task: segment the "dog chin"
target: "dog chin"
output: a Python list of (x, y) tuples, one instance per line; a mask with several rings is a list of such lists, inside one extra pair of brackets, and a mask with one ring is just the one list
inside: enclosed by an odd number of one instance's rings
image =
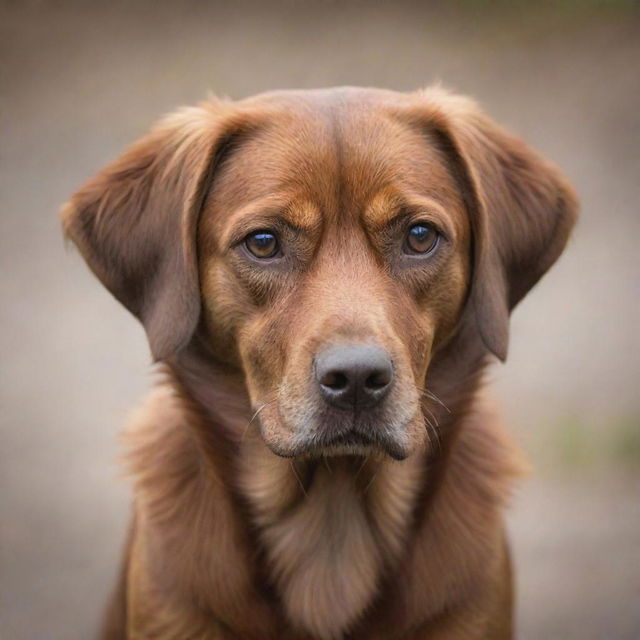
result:
[(285, 444), (264, 439), (267, 446), (275, 455), (285, 458), (305, 458), (309, 459), (325, 457), (375, 457), (382, 458), (389, 457), (397, 461), (401, 461), (407, 458), (410, 452), (403, 444), (394, 440), (388, 439), (378, 441), (355, 433), (350, 433), (331, 438), (304, 440), (298, 438), (296, 443)]
[(371, 445), (357, 444), (334, 444), (326, 446), (315, 448), (308, 451), (306, 455), (308, 457), (367, 457), (380, 458), (389, 457), (397, 461), (401, 461), (407, 458), (409, 454), (399, 446), (384, 446), (380, 444)]
[(297, 427), (295, 421), (285, 419), (278, 407), (270, 406), (257, 417), (258, 429), (267, 448), (277, 456), (285, 458), (312, 458), (346, 456), (389, 458), (399, 461), (406, 459), (412, 452), (412, 441), (408, 434), (417, 416), (416, 412), (407, 420), (395, 425), (392, 429), (384, 425), (378, 425), (373, 421), (367, 425), (349, 425), (332, 423), (333, 429), (324, 430), (318, 422), (311, 424), (305, 420), (302, 427)]

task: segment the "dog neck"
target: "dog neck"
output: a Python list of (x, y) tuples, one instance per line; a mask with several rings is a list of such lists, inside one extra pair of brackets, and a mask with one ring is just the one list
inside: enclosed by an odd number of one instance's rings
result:
[(242, 490), (248, 501), (287, 617), (295, 626), (319, 638), (339, 638), (359, 620), (379, 592), (385, 570), (396, 567), (412, 527), (412, 517), (425, 473), (425, 452), (418, 453), (401, 463), (386, 459), (342, 456), (318, 459), (286, 460), (276, 457), (267, 450), (257, 434), (252, 434), (243, 448), (241, 480)]
[(185, 354), (172, 371), (188, 395), (205, 415), (205, 421), (215, 427), (199, 436), (206, 442), (221, 436), (224, 441), (208, 447), (218, 454), (225, 446), (239, 465), (234, 487), (249, 505), (250, 525), (257, 528), (259, 540), (287, 618), (296, 627), (323, 638), (338, 638), (360, 618), (377, 594), (385, 569), (397, 563), (409, 532), (416, 499), (422, 488), (426, 465), (426, 451), (420, 451), (401, 464), (379, 454), (371, 457), (345, 456), (299, 459), (286, 459), (276, 456), (266, 447), (252, 418), (240, 379), (223, 372), (213, 363), (202, 358), (202, 348)]
[[(427, 447), (399, 463), (378, 455), (367, 458), (352, 456), (288, 460), (271, 454), (251, 421), (251, 413), (241, 376), (230, 373), (201, 355), (202, 349), (187, 350), (168, 370), (176, 414), (171, 453), (165, 433), (161, 451), (134, 446), (133, 471), (147, 511), (145, 517), (157, 536), (172, 532), (161, 544), (166, 557), (181, 557), (181, 550), (172, 550), (170, 544), (192, 545), (199, 557), (210, 557), (219, 571), (195, 572), (185, 580), (185, 567), (163, 568), (161, 579), (174, 572), (182, 575), (183, 586), (198, 603), (205, 598), (216, 616), (223, 612), (222, 624), (246, 638), (268, 637), (269, 629), (284, 639), (282, 629), (298, 629), (302, 637), (343, 638), (346, 632), (366, 627), (365, 611), (377, 610), (376, 626), (400, 632), (399, 621), (408, 629), (431, 616), (437, 616), (494, 561), (500, 541), (499, 511), (517, 469), (510, 463), (516, 458), (502, 433), (468, 415), (472, 405), (476, 414), (480, 364), (455, 383), (441, 364), (440, 377), (434, 376), (426, 415), (439, 432)], [(401, 576), (402, 586), (390, 595), (384, 589), (390, 575)], [(157, 476), (166, 473), (167, 464), (172, 464), (173, 487)], [(159, 522), (167, 508), (183, 517)], [(227, 522), (226, 528), (216, 528), (213, 522)], [(151, 454), (165, 459), (148, 460)]]

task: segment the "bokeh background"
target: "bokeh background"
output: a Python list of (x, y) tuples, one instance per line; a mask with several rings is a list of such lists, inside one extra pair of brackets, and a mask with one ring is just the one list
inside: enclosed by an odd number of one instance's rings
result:
[(148, 128), (157, 116), (213, 92), (238, 98), (264, 90), (350, 84), (409, 90), (437, 81), (477, 98), (498, 121), (515, 131), (563, 167), (576, 186), (583, 203), (582, 220), (564, 257), (513, 315), (510, 361), (491, 370), (495, 389), (534, 466), (534, 474), (514, 497), (509, 518), (517, 568), (519, 639), (634, 640), (640, 637), (640, 301), (638, 243), (640, 236), (640, 13), (636, 3), (623, 1), (507, 2), (242, 2), (87, 2), (0, 2), (0, 383), (0, 637), (4, 640), (82, 640), (91, 638), (115, 573), (129, 508), (129, 490), (117, 467), (117, 434), (130, 409), (151, 383), (148, 351), (142, 330), (92, 277), (76, 252), (64, 250), (56, 212), (73, 190)]

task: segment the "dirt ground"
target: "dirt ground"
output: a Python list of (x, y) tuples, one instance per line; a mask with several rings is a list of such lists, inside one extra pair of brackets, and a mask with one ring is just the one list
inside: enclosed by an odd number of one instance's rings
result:
[[(640, 473), (603, 450), (633, 453), (640, 413), (640, 360), (637, 336), (640, 217), (640, 15), (634, 2), (499, 3), (467, 2), (458, 5), (422, 2), (191, 2), (0, 2), (0, 301), (0, 637), (4, 640), (83, 640), (90, 637), (113, 577), (128, 512), (128, 487), (118, 476), (116, 434), (128, 411), (150, 383), (149, 357), (142, 330), (93, 279), (77, 254), (65, 251), (55, 212), (72, 191), (166, 111), (204, 98), (209, 90), (236, 98), (272, 88), (356, 84), (411, 89), (437, 81), (476, 97), (497, 120), (514, 130), (565, 168), (583, 200), (583, 217), (567, 254), (513, 315), (510, 361), (492, 372), (496, 390), (538, 470), (514, 498), (510, 524), (518, 574), (520, 640), (637, 640), (640, 630)], [(559, 442), (570, 451), (587, 449), (592, 453), (569, 466), (546, 461)]]

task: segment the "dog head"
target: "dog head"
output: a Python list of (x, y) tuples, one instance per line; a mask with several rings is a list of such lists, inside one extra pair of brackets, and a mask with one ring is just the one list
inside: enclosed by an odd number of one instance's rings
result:
[(242, 373), (266, 443), (275, 453), (285, 456), (380, 451), (401, 460), (422, 444), (426, 436), (422, 403), (430, 362), (462, 333), (471, 334), (501, 360), (507, 356), (509, 312), (560, 255), (576, 216), (576, 198), (558, 170), (485, 117), (472, 102), (437, 89), (411, 94), (354, 89), (272, 93), (236, 103), (215, 101), (173, 115), (74, 195), (63, 211), (64, 227), (104, 285), (144, 323), (155, 359), (170, 359), (199, 333), (217, 362)]

